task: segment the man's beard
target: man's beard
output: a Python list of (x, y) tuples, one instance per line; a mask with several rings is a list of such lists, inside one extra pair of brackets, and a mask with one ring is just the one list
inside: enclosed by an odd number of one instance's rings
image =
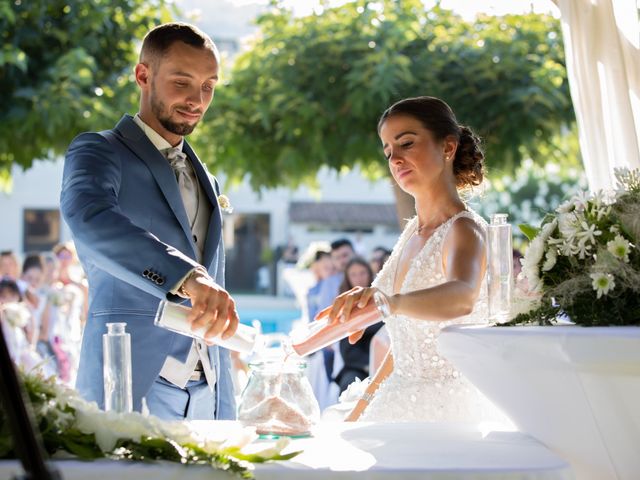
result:
[[(164, 102), (158, 99), (153, 88), (151, 98), (151, 106), (152, 112), (162, 126), (168, 131), (176, 135), (185, 136), (190, 134), (195, 128), (198, 123), (190, 124), (185, 122), (181, 123), (172, 120)], [(183, 110), (189, 111), (188, 107)]]

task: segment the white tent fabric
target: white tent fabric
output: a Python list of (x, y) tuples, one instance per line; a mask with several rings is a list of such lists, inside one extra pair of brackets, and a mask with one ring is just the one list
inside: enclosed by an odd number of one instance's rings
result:
[(591, 191), (615, 187), (614, 167), (640, 168), (640, 24), (635, 0), (554, 0), (560, 8), (569, 83), (579, 130), (580, 143), (585, 169)]

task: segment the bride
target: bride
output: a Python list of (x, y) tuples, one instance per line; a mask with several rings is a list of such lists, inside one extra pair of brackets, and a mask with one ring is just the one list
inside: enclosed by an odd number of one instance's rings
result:
[[(449, 324), (484, 322), (486, 317), (486, 286), (485, 221), (467, 208), (457, 191), (482, 183), (484, 173), (483, 156), (478, 137), (467, 127), (459, 125), (451, 109), (445, 102), (433, 97), (418, 97), (399, 101), (384, 112), (378, 124), (378, 131), (391, 173), (400, 187), (414, 197), (417, 215), (408, 222), (390, 257), (370, 288), (357, 287), (336, 298), (329, 317), (334, 321), (347, 321), (353, 308), (364, 307), (377, 290), (386, 296), (388, 311), (385, 320), (391, 342), (391, 349), (362, 397), (347, 417), (347, 421), (479, 421), (495, 408), (437, 352), (437, 343), (440, 330)], [(361, 337), (362, 331), (350, 336), (352, 344)]]

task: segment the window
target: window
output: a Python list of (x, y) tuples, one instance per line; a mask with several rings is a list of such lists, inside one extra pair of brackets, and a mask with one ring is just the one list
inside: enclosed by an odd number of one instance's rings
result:
[(60, 242), (60, 212), (56, 209), (25, 209), (23, 219), (23, 252), (38, 252), (51, 250), (54, 245)]

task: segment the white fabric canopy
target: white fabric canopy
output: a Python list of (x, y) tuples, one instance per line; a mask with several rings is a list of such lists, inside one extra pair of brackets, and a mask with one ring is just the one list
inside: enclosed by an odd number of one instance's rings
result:
[(637, 7), (635, 0), (554, 0), (560, 8), (569, 82), (578, 125), (581, 150), (590, 189), (593, 191), (615, 187), (614, 167), (640, 168), (640, 30)]

